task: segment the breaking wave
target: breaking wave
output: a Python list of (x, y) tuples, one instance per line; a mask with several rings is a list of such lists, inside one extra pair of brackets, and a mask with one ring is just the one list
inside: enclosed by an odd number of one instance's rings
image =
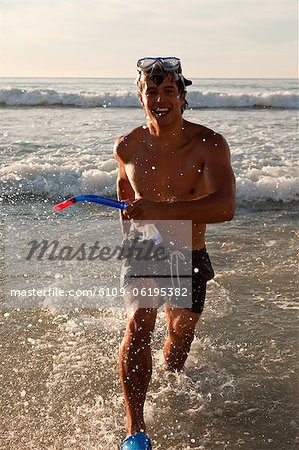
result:
[[(61, 92), (54, 89), (32, 89), (4, 88), (0, 90), (0, 106), (23, 106), (21, 107), (43, 106), (76, 107), (91, 108), (95, 107), (126, 108), (135, 108), (140, 107), (136, 93), (125, 90), (121, 90), (109, 93), (97, 92)], [(228, 93), (209, 91), (202, 92), (198, 91), (189, 91), (188, 98), (189, 107), (194, 109), (205, 108), (269, 108), (292, 109), (299, 109), (299, 96), (289, 91), (279, 92), (272, 92), (251, 94), (237, 93)]]

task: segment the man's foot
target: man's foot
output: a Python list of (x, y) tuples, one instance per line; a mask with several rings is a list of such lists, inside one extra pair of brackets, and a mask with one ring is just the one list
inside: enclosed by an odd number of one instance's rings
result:
[(140, 432), (130, 435), (123, 441), (121, 445), (120, 450), (152, 450), (152, 448), (151, 441), (147, 435), (141, 432)]

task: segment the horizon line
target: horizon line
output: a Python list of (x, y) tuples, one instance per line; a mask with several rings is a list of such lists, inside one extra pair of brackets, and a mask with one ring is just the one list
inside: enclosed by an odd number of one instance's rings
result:
[[(110, 77), (92, 76), (76, 76), (78, 77), (70, 76), (0, 76), (0, 79), (30, 79), (107, 79), (134, 80), (136, 77), (116, 77), (108, 76)], [(198, 80), (202, 79), (203, 80), (223, 80), (238, 79), (251, 80), (255, 79), (260, 80), (268, 80), (266, 79), (273, 80), (298, 80), (298, 77), (193, 77), (191, 76), (189, 77)]]

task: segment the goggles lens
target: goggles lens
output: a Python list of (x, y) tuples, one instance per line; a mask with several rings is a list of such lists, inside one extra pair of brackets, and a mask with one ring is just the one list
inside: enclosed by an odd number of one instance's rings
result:
[(158, 69), (162, 69), (167, 72), (173, 72), (176, 77), (176, 81), (181, 80), (185, 86), (190, 86), (192, 83), (192, 81), (187, 79), (182, 75), (182, 71), (180, 59), (176, 57), (146, 57), (138, 60), (137, 63), (137, 69), (139, 73), (138, 78), (137, 76), (136, 82), (140, 81), (143, 74), (147, 73), (152, 74), (154, 73), (156, 68)]
[(181, 70), (181, 68), (180, 59), (175, 57), (148, 57), (140, 59), (137, 62), (137, 66), (138, 70), (143, 71), (148, 71), (156, 64), (160, 65), (162, 66), (164, 70), (169, 71)]

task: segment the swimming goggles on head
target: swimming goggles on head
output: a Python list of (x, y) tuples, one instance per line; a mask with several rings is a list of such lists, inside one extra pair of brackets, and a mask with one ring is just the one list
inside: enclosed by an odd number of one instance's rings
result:
[(151, 74), (157, 71), (166, 72), (172, 72), (177, 75), (177, 79), (181, 80), (186, 87), (192, 84), (192, 80), (188, 80), (182, 75), (182, 71), (180, 59), (176, 57), (145, 57), (137, 60), (137, 69), (139, 73), (139, 76), (136, 81), (140, 81), (142, 73)]
[(142, 58), (137, 61), (137, 70), (146, 72), (151, 70), (155, 65), (159, 65), (166, 71), (176, 71), (181, 72), (181, 66), (180, 59), (175, 57), (144, 57), (146, 58)]

